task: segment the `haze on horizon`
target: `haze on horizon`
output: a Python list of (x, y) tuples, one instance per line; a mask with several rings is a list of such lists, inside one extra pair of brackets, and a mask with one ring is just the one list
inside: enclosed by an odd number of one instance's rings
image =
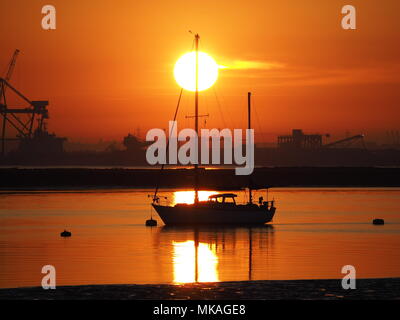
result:
[[(325, 2), (308, 0), (300, 1), (204, 1), (200, 3), (184, 1), (132, 1), (128, 0), (68, 1), (54, 0), (51, 4), (57, 8), (57, 30), (45, 31), (40, 27), (42, 0), (3, 0), (0, 4), (0, 43), (0, 71), (3, 76), (13, 51), (17, 48), (21, 50), (11, 83), (32, 100), (49, 100), (49, 130), (73, 140), (120, 139), (140, 126), (142, 134), (153, 127), (166, 128), (172, 119), (180, 89), (174, 80), (173, 67), (179, 57), (192, 48), (192, 36), (187, 30), (197, 31), (201, 35), (200, 49), (211, 55), (219, 64), (228, 67), (221, 70), (215, 87), (202, 93), (200, 99), (200, 114), (209, 113), (207, 128), (240, 128), (246, 125), (246, 92), (253, 91), (255, 113), (254, 128), (264, 132), (265, 140), (274, 141), (277, 134), (289, 133), (292, 128), (301, 128), (306, 132), (330, 133), (342, 137), (345, 131), (370, 135), (384, 134), (388, 130), (400, 130), (400, 22), (398, 18), (400, 3), (395, 0), (388, 0), (383, 3), (370, 0), (352, 0), (348, 3), (336, 0)], [(340, 23), (342, 16), (341, 9), (344, 4), (353, 4), (357, 10), (357, 30), (343, 30)], [(180, 128), (193, 126), (192, 121), (184, 117), (193, 114), (193, 93), (185, 92), (178, 121)]]

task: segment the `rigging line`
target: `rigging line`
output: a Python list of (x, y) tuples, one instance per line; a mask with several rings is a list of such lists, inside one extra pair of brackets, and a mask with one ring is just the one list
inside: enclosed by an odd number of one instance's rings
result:
[(215, 89), (213, 86), (213, 90), (217, 104), (221, 117), (224, 127), (225, 128), (227, 128), (226, 122), (223, 115), (221, 105)]
[[(167, 153), (169, 148), (170, 138), (174, 128), (176, 119), (178, 114), (179, 107), (181, 102), (181, 100), (183, 93), (183, 88), (181, 88), (177, 104), (175, 111), (173, 122), (173, 124), (171, 128), (171, 132), (169, 134), (167, 143), (166, 148), (166, 152), (165, 156), (167, 157)], [(166, 160), (165, 163), (163, 163), (159, 172), (157, 176), (156, 188), (153, 197), (153, 203), (155, 202), (157, 198), (157, 194), (159, 189), (159, 182), (161, 175), (166, 163)], [(193, 51), (195, 44), (195, 40), (193, 40), (192, 44), (191, 51)]]
[(206, 129), (208, 123), (207, 119), (211, 119), (211, 115), (210, 111), (211, 107), (209, 92), (207, 91), (205, 91), (203, 95), (204, 99), (205, 111), (204, 115), (203, 128)]
[[(181, 88), (177, 104), (175, 111), (173, 122), (173, 125), (171, 126), (171, 130), (169, 134), (167, 143), (166, 147), (166, 151), (165, 155), (167, 158), (167, 155), (169, 147), (170, 142), (170, 138), (174, 129), (175, 123), (179, 108), (183, 92), (183, 88)], [(153, 202), (156, 200), (158, 191), (159, 189), (159, 179), (164, 168), (165, 167), (166, 159), (162, 165), (158, 175), (157, 176), (157, 180), (156, 187), (153, 198)]]
[[(204, 117), (203, 128), (207, 128), (206, 127), (208, 123), (207, 118), (209, 119), (209, 117), (210, 111), (209, 113), (210, 105), (209, 96), (206, 91), (203, 96), (204, 98), (205, 105), (206, 109), (206, 114), (209, 115)], [(201, 48), (203, 43), (203, 40), (204, 39), (200, 38), (198, 40), (198, 51), (201, 52), (200, 49)]]

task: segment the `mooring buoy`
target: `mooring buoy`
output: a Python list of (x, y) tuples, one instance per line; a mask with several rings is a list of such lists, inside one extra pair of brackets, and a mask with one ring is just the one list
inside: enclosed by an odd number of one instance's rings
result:
[(374, 219), (373, 222), (374, 225), (384, 225), (384, 219)]
[(152, 219), (146, 220), (146, 221), (145, 225), (148, 226), (157, 226), (157, 221), (151, 218)]
[(68, 231), (65, 230), (59, 234), (61, 235), (59, 236), (64, 237), (71, 237), (72, 233)]

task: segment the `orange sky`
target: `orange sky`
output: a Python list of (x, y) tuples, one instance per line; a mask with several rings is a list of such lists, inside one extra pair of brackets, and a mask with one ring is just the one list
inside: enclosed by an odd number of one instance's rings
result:
[[(342, 137), (344, 132), (373, 134), (400, 128), (400, 23), (398, 17), (400, 6), (399, 0), (377, 0), (321, 1), (314, 0), (208, 1), (171, 0), (165, 1), (99, 0), (95, 1), (61, 0), (44, 1), (28, 0), (0, 0), (0, 71), (3, 75), (15, 47), (21, 50), (11, 83), (31, 99), (48, 99), (50, 115), (49, 130), (73, 140), (119, 139), (140, 126), (142, 133), (153, 127), (166, 128), (172, 118), (179, 92), (179, 88), (173, 78), (173, 66), (179, 56), (191, 49), (192, 39), (189, 29), (199, 33), (201, 37), (200, 49), (212, 55), (220, 65), (233, 65), (239, 61), (246, 61), (247, 69), (222, 69), (215, 88), (222, 110), (218, 106), (213, 88), (200, 96), (200, 113), (210, 113), (207, 127), (245, 127), (246, 91), (253, 91), (255, 109), (254, 128), (269, 140), (274, 140), (276, 134), (289, 132), (293, 128), (302, 128), (307, 132), (330, 133)], [(57, 31), (44, 31), (41, 27), (41, 7), (47, 4), (53, 4), (57, 10)], [(357, 30), (342, 30), (340, 22), (342, 5), (351, 4), (357, 8)], [(193, 125), (183, 117), (192, 114), (192, 92), (184, 95), (180, 117), (180, 127)]]

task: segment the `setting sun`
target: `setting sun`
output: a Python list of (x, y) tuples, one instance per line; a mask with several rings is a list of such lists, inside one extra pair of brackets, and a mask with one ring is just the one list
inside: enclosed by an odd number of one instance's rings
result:
[[(174, 75), (175, 79), (179, 86), (189, 91), (196, 91), (196, 52), (189, 52), (180, 57), (176, 63), (174, 69)], [(211, 56), (203, 52), (199, 52), (199, 74), (198, 91), (202, 91), (207, 89), (211, 87), (216, 81), (218, 77), (218, 72), (219, 66)]]

